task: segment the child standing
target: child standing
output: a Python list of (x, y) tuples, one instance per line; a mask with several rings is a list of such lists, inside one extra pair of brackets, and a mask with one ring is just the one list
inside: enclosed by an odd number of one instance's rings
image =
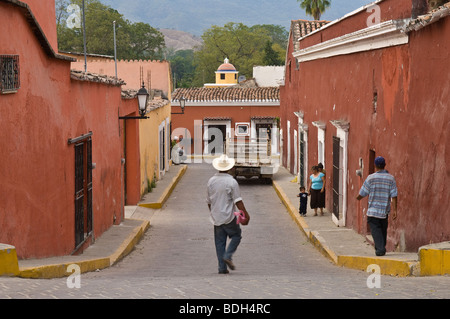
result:
[(300, 198), (299, 212), (300, 216), (306, 216), (307, 208), (308, 193), (305, 191), (305, 187), (301, 186), (303, 187), (300, 187), (300, 192), (297, 196), (297, 197), (301, 197)]

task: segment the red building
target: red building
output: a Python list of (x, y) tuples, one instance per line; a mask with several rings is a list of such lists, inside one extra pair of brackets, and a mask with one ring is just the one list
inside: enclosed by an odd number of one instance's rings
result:
[(302, 33), (310, 23), (303, 21), (293, 23), (287, 55), (285, 84), (280, 88), (281, 101), (282, 163), (297, 175), (300, 183), (305, 185), (312, 166), (322, 161), (326, 171), (326, 205), (337, 225), (352, 228), (363, 234), (368, 234), (365, 213), (367, 201), (359, 202), (355, 199), (365, 178), (374, 171), (373, 163), (376, 156), (381, 155), (387, 159), (387, 168), (396, 178), (399, 191), (399, 217), (390, 223), (388, 235), (388, 250), (416, 251), (421, 245), (450, 240), (449, 178), (450, 146), (450, 72), (448, 60), (450, 49), (450, 2), (436, 8), (428, 8), (426, 0), (382, 0), (356, 10), (340, 19), (321, 25), (317, 22), (312, 23), (318, 30)]
[[(278, 142), (278, 118), (280, 109), (279, 87), (259, 87), (251, 80), (239, 86), (236, 68), (226, 60), (217, 70), (215, 84), (205, 84), (205, 87), (195, 88), (182, 88), (174, 90), (172, 97), (172, 136), (182, 136), (184, 140), (183, 145), (187, 155), (195, 155), (200, 156), (223, 153), (224, 149), (220, 146), (225, 144), (225, 140), (237, 136), (256, 138), (263, 134), (271, 139), (271, 147), (273, 155), (277, 154), (279, 149)], [(180, 114), (180, 103), (180, 99), (185, 99), (185, 107), (184, 114)], [(216, 138), (222, 139), (221, 143), (217, 143)]]
[[(110, 77), (70, 72), (72, 59), (58, 53), (56, 37), (55, 6), (54, 1), (29, 0), (25, 1), (0, 0), (0, 18), (2, 29), (0, 36), (0, 71), (1, 75), (0, 98), (0, 142), (2, 153), (0, 169), (0, 242), (15, 246), (19, 259), (50, 257), (78, 253), (114, 224), (119, 224), (123, 218), (123, 167), (124, 147), (123, 125), (118, 116), (137, 115), (137, 100), (122, 100), (121, 95), (121, 81)], [(127, 130), (127, 141), (133, 134), (131, 125)], [(134, 127), (134, 141), (138, 140), (138, 128)]]

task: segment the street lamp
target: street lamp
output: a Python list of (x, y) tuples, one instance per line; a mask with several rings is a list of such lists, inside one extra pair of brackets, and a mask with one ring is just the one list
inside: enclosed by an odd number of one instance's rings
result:
[(137, 93), (139, 112), (140, 116), (131, 116), (119, 117), (119, 119), (127, 120), (128, 119), (146, 119), (150, 118), (144, 115), (146, 115), (146, 110), (149, 97), (149, 94), (143, 82), (141, 89), (137, 92)]
[(143, 117), (144, 117), (146, 113), (146, 109), (149, 97), (149, 94), (144, 85), (144, 83), (143, 83), (141, 88), (138, 92), (137, 94), (139, 106), (139, 112), (142, 118)]
[(183, 97), (181, 97), (179, 101), (180, 103), (180, 107), (182, 111), (181, 113), (170, 113), (173, 114), (184, 114), (185, 107), (186, 101), (187, 100)]

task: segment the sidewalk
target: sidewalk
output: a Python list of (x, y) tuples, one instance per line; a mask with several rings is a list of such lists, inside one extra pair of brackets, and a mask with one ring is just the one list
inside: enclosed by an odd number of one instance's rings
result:
[[(114, 225), (99, 237), (94, 244), (90, 246), (79, 256), (66, 256), (41, 259), (19, 260), (19, 270), (18, 277), (27, 278), (57, 278), (70, 276), (73, 272), (67, 272), (68, 266), (72, 264), (77, 264), (80, 268), (81, 273), (94, 271), (110, 267), (132, 251), (134, 247), (150, 226), (150, 218), (154, 210), (138, 207), (140, 206), (125, 206), (125, 220), (119, 225)], [(161, 180), (157, 182), (157, 185), (152, 192), (145, 195), (139, 205), (145, 207), (161, 208), (167, 199), (186, 169), (186, 165), (173, 165)]]
[(324, 216), (313, 216), (313, 211), (308, 206), (308, 212), (306, 217), (300, 217), (298, 211), (299, 200), (297, 196), (299, 192), (299, 187), (297, 183), (291, 182), (295, 177), (288, 172), (285, 168), (281, 167), (274, 177), (273, 186), (278, 195), (286, 207), (291, 216), (313, 245), (317, 246), (318, 250), (337, 265), (340, 266), (366, 271), (367, 267), (372, 264), (376, 264), (380, 266), (381, 274), (389, 275), (402, 276), (420, 275), (420, 266), (418, 253), (411, 253), (391, 252), (381, 257), (375, 256), (374, 247), (366, 240), (365, 236), (359, 234), (353, 230), (345, 227), (339, 227), (332, 221), (330, 212), (324, 210)]

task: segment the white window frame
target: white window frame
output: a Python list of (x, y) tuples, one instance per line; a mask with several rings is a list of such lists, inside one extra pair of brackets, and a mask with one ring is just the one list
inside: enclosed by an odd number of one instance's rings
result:
[(291, 156), (291, 145), (290, 140), (291, 142), (290, 131), (290, 122), (291, 121), (287, 120), (287, 155), (287, 169), (290, 170)]
[(299, 150), (298, 133), (296, 129), (294, 129), (294, 137), (293, 135), (294, 141), (294, 174), (297, 175), (298, 175), (299, 171), (298, 169), (299, 165)]
[(304, 151), (304, 167), (305, 185), (302, 185), (306, 187), (307, 183), (308, 173), (309, 173), (308, 164), (308, 125), (304, 123), (303, 114), (303, 112), (295, 112), (295, 114), (298, 118), (298, 130), (299, 134), (298, 143), (298, 155), (297, 159), (299, 168), (297, 178), (297, 179), (300, 184), (300, 145), (301, 141), (300, 139), (301, 133), (303, 133)]
[(326, 154), (325, 139), (326, 124), (320, 121), (317, 121), (312, 124), (318, 128), (318, 136), (317, 134), (318, 142), (318, 149), (317, 156), (318, 160), (316, 164), (321, 163), (323, 164), (325, 170), (326, 163), (325, 165)]
[(348, 204), (347, 202), (348, 196), (348, 176), (349, 178), (348, 169), (348, 137), (349, 123), (344, 121), (330, 121), (336, 128), (336, 135), (340, 140), (340, 147), (342, 150), (342, 186), (342, 219), (338, 220), (332, 213), (332, 219), (335, 224), (341, 227), (346, 226), (346, 216)]
[[(235, 136), (250, 136), (251, 130), (251, 124), (248, 122), (238, 122), (236, 123), (235, 124)], [(239, 131), (239, 127), (240, 127), (243, 126), (247, 127), (247, 129), (246, 133), (240, 133)]]

